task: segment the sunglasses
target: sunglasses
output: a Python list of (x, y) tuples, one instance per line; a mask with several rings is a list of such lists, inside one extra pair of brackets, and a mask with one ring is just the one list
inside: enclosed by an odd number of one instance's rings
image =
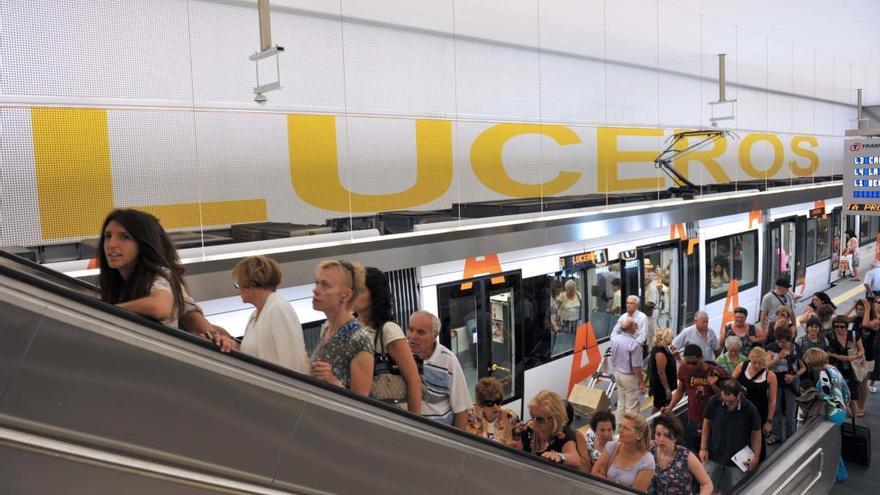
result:
[(496, 405), (501, 405), (501, 400), (499, 399), (497, 400), (489, 400), (483, 401), (482, 405), (485, 407), (493, 407)]
[(838, 328), (845, 329), (849, 326), (847, 325), (833, 325), (833, 328)]
[(531, 416), (532, 421), (533, 420), (538, 424), (543, 424), (546, 422), (551, 420), (551, 417)]

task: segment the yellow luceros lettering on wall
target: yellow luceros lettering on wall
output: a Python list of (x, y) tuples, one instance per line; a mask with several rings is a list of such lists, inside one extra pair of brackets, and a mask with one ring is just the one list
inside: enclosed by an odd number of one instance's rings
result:
[[(449, 208), (454, 201), (485, 201), (498, 195), (515, 198), (664, 189), (669, 183), (652, 165), (671, 129), (523, 123), (487, 123), (433, 119), (406, 120), (409, 129), (392, 126), (389, 119), (369, 117), (366, 133), (357, 125), (341, 147), (337, 136), (342, 132), (335, 115), (287, 114), (277, 121), (287, 138), (287, 150), (282, 151), (285, 141), (278, 142), (279, 151), (287, 156), (293, 195), (285, 185), (282, 193), (261, 192), (246, 200), (214, 196), (210, 202), (187, 197), (185, 188), (180, 201), (140, 206), (122, 202), (130, 195), (131, 180), (113, 181), (113, 170), (125, 175), (126, 167), (143, 165), (135, 151), (153, 143), (110, 142), (114, 135), (107, 109), (30, 108), (37, 194), (42, 240), (96, 236), (104, 215), (116, 206), (131, 206), (155, 213), (169, 229), (261, 221), (321, 222), (342, 212), (363, 213), (419, 208), (435, 201), (434, 208)], [(822, 164), (818, 137), (745, 132), (737, 144), (720, 138), (710, 146), (674, 160), (673, 167), (696, 182), (729, 182), (733, 179), (809, 176), (818, 172)], [(404, 175), (408, 176), (415, 166), (415, 182), (383, 194), (368, 194), (352, 191), (367, 178), (386, 180), (385, 186)], [(359, 149), (370, 149), (374, 133), (385, 133), (393, 148), (372, 149), (368, 158), (361, 157)], [(269, 218), (267, 201), (284, 202), (279, 209), (297, 213)], [(415, 164), (391, 165), (393, 157), (408, 153), (414, 149)], [(467, 174), (466, 166), (475, 174), (459, 176), (457, 196), (449, 194), (455, 171)], [(540, 167), (545, 178), (525, 183), (521, 178)], [(543, 140), (540, 153), (532, 154), (534, 138)], [(681, 150), (697, 142), (695, 138), (679, 142)], [(251, 172), (240, 168), (230, 168), (228, 174)], [(349, 172), (339, 167), (342, 158), (350, 165)], [(153, 176), (154, 186), (170, 178)], [(233, 176), (218, 178), (219, 188), (224, 180), (236, 180)], [(353, 141), (359, 144), (344, 151)], [(114, 167), (113, 159), (123, 160)], [(222, 194), (223, 188), (210, 193)]]

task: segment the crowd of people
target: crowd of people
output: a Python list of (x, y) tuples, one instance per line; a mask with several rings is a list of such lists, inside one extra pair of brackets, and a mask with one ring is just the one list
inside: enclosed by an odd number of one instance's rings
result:
[[(676, 335), (639, 310), (639, 297), (630, 296), (611, 336), (610, 358), (618, 391), (616, 412), (596, 411), (585, 433), (572, 428), (573, 409), (561, 396), (546, 389), (528, 401), (529, 421), (521, 421), (513, 411), (503, 407), (503, 385), (491, 376), (477, 381), (474, 402), (457, 356), (439, 342), (441, 323), (436, 315), (421, 310), (409, 315), (406, 333), (397, 322), (387, 276), (379, 269), (343, 260), (325, 260), (316, 267), (311, 306), (326, 316), (317, 345), (308, 355), (297, 313), (277, 292), (283, 278), (279, 264), (267, 256), (244, 257), (231, 272), (232, 282), (244, 302), (254, 306), (241, 341), (209, 322), (188, 293), (181, 264), (175, 248), (156, 218), (138, 210), (120, 209), (106, 216), (98, 246), (101, 299), (120, 307), (211, 340), (224, 352), (238, 351), (359, 394), (391, 403), (427, 418), (582, 471), (640, 490), (672, 494), (725, 492), (766, 457), (767, 445), (786, 441), (796, 432), (799, 403), (806, 396), (832, 405), (843, 414), (863, 415), (866, 393), (875, 391), (874, 348), (880, 325), (880, 299), (863, 298), (841, 315), (825, 293), (816, 293), (800, 318), (795, 318), (794, 296), (786, 279), (777, 280), (774, 289), (763, 298), (757, 325), (747, 323), (748, 310), (736, 307), (733, 320), (717, 333), (709, 327), (709, 314), (697, 311), (693, 324)], [(560, 325), (568, 326), (581, 302), (573, 284), (566, 284), (559, 297)], [(650, 426), (640, 412), (640, 404), (649, 392), (658, 415)], [(688, 398), (686, 419), (682, 425), (671, 413), (685, 394)], [(880, 266), (874, 275), (880, 284)]]

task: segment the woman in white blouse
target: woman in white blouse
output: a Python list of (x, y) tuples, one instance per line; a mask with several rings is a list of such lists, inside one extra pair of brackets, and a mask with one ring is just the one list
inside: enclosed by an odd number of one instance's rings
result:
[(275, 291), (281, 282), (281, 272), (279, 264), (270, 258), (263, 256), (253, 256), (242, 259), (233, 270), (232, 275), (243, 302), (252, 304), (256, 309), (249, 319), (239, 351), (304, 374), (310, 374), (310, 364), (306, 350), (301, 325), (295, 312), (287, 300), (278, 295)]

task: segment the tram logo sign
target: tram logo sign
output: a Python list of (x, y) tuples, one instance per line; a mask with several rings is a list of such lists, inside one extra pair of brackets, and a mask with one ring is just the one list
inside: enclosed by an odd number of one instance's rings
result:
[(857, 142), (850, 144), (850, 151), (857, 152), (861, 150), (861, 143)]

